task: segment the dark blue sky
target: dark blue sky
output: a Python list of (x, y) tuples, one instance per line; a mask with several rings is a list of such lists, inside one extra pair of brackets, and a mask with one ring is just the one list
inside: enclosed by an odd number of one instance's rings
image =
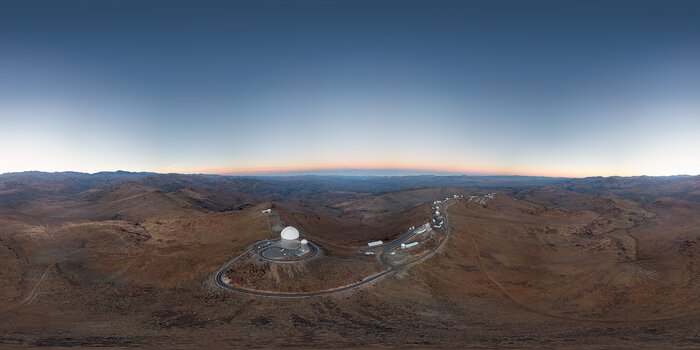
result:
[(700, 102), (700, 1), (274, 1), (236, 2), (114, 1), (2, 1), (0, 9), (0, 118), (6, 128), (0, 147), (15, 150), (0, 157), (0, 172), (26, 170), (136, 170), (228, 173), (317, 169), (411, 169), (425, 172), (504, 173), (582, 176), (587, 175), (700, 173)]

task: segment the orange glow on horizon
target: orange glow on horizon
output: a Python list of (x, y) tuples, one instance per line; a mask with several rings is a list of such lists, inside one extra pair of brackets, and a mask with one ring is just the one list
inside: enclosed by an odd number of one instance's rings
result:
[(244, 167), (209, 167), (182, 169), (178, 172), (193, 173), (228, 175), (282, 175), (309, 172), (321, 172), (328, 171), (332, 172), (353, 171), (401, 171), (430, 174), (457, 174), (482, 176), (491, 175), (496, 176), (500, 175), (507, 176), (533, 176), (579, 178), (594, 176), (636, 176), (641, 174), (578, 172), (548, 171), (536, 171), (514, 168), (492, 168), (469, 166), (452, 166), (430, 165), (417, 166), (397, 165), (366, 164), (357, 166), (347, 165), (299, 165)]

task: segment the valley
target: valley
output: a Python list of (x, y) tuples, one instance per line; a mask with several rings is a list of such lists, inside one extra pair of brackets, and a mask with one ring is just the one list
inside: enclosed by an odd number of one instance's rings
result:
[[(421, 187), (425, 179), (416, 180), (416, 188), (383, 187), (384, 178), (351, 184), (330, 177), (319, 180), (317, 193), (307, 195), (314, 179), (266, 180), (130, 173), (118, 181), (119, 175), (93, 175), (76, 187), (70, 175), (0, 175), (0, 259), (0, 346), (243, 346), (291, 347), (381, 344), (386, 347), (506, 347), (529, 348), (556, 347), (583, 348), (613, 344), (618, 348), (693, 348), (700, 342), (697, 326), (700, 316), (698, 265), (700, 257), (700, 203), (692, 194), (700, 188), (698, 177), (571, 179), (528, 185), (453, 187), (456, 179), (444, 179), (447, 186)], [(279, 228), (290, 224), (320, 250), (309, 259), (293, 263), (274, 263), (259, 259), (252, 248), (256, 242), (279, 239)], [(437, 229), (434, 243), (418, 234), (405, 235), (407, 228), (432, 222), (434, 200), (459, 195), (440, 208), (449, 230)], [(244, 290), (276, 294), (265, 296), (228, 290), (216, 283), (217, 270), (223, 283)], [(485, 206), (467, 197), (495, 193)], [(366, 243), (381, 239), (385, 245), (370, 249)], [(413, 241), (421, 243), (415, 248), (400, 247)], [(275, 214), (260, 214), (270, 207)], [(296, 296), (278, 298), (277, 293)]]

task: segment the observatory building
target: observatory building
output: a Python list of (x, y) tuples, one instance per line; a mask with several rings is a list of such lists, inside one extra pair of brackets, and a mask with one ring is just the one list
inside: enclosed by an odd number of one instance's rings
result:
[(260, 256), (268, 260), (287, 261), (287, 262), (304, 260), (303, 259), (312, 257), (316, 254), (317, 248), (311, 243), (305, 239), (300, 239), (299, 231), (295, 227), (287, 226), (280, 232), (280, 240), (274, 244), (265, 248), (258, 252)]
[(280, 247), (285, 249), (294, 250), (298, 250), (302, 244), (299, 240), (299, 231), (295, 228), (291, 226), (286, 226), (281, 232)]
[(308, 253), (310, 249), (308, 243), (309, 242), (305, 239), (302, 239), (300, 242), (300, 246), (299, 250), (300, 254), (304, 254)]

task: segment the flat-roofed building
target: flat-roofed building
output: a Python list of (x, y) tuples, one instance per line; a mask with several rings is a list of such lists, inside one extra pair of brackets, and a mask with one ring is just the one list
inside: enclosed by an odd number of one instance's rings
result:
[(381, 240), (377, 240), (379, 241), (373, 241), (368, 243), (369, 248), (370, 247), (374, 247), (379, 246), (383, 244), (383, 241)]

